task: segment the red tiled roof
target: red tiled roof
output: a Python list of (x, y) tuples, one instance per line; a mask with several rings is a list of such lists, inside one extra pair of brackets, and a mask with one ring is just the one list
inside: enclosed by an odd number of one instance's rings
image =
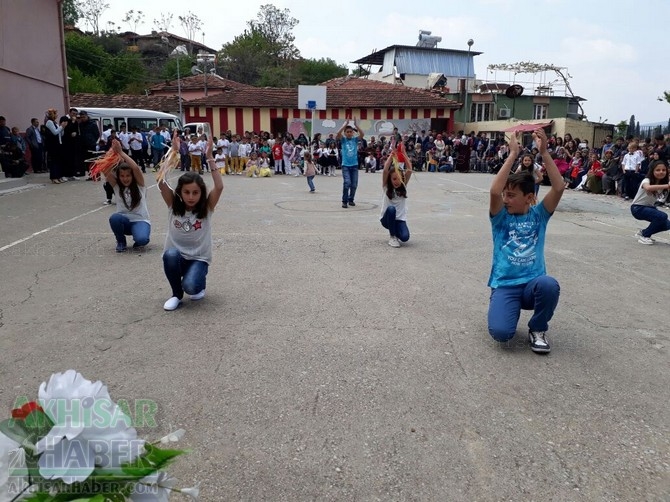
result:
[[(224, 78), (217, 75), (208, 74), (206, 82), (208, 89), (222, 89), (226, 90), (253, 87), (248, 85)], [(181, 91), (194, 90), (203, 90), (205, 85), (205, 74), (197, 74), (180, 78)], [(177, 79), (154, 85), (148, 89), (152, 92), (159, 91), (165, 92), (167, 91), (178, 92), (178, 82)]]
[(85, 93), (79, 93), (70, 96), (70, 106), (84, 109), (87, 107), (120, 108), (134, 108), (168, 112), (179, 109), (178, 98), (174, 96), (131, 95), (125, 94), (112, 95)]
[[(441, 97), (425, 90), (368, 79), (344, 77), (330, 80), (321, 84), (327, 86), (327, 107), (332, 108), (394, 108), (398, 107), (413, 108), (457, 108), (461, 105), (455, 101)], [(267, 88), (245, 87), (226, 91), (215, 95), (187, 101), (186, 106), (244, 107), (298, 108), (298, 88)]]

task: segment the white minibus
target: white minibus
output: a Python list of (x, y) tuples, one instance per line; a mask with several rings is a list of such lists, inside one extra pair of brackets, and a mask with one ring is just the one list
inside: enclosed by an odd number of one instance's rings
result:
[(82, 107), (81, 110), (87, 112), (90, 120), (95, 120), (98, 122), (100, 131), (105, 130), (110, 124), (117, 132), (122, 124), (126, 125), (128, 132), (135, 126), (139, 130), (143, 130), (147, 131), (153, 129), (157, 126), (166, 126), (171, 132), (175, 129), (182, 130), (182, 125), (180, 119), (176, 116), (171, 114), (150, 110), (127, 108), (92, 108)]

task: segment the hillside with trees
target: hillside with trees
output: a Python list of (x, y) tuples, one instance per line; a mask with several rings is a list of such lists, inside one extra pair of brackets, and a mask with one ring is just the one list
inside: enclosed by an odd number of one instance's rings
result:
[[(140, 50), (133, 42), (133, 36), (138, 37), (137, 27), (145, 21), (145, 14), (141, 11), (129, 10), (123, 18), (124, 27), (111, 22), (104, 26), (100, 26), (101, 15), (111, 6), (103, 0), (64, 0), (63, 12), (66, 29), (65, 41), (70, 93), (140, 94), (156, 83), (177, 78), (177, 60), (170, 56), (170, 47), (160, 50), (161, 57)], [(238, 82), (261, 87), (293, 87), (299, 85), (313, 85), (330, 79), (347, 75), (347, 67), (329, 58), (313, 59), (302, 58), (296, 45), (293, 30), (299, 22), (287, 9), (280, 10), (270, 3), (260, 7), (256, 18), (248, 21), (246, 29), (217, 52), (215, 70), (218, 75)], [(181, 27), (187, 40), (193, 40), (201, 31), (202, 22), (196, 14), (189, 12), (174, 19), (174, 14), (160, 13), (153, 21), (154, 30), (158, 32), (174, 33), (174, 28)], [(182, 76), (190, 68), (198, 64), (196, 55), (187, 46), (188, 54), (177, 55)]]

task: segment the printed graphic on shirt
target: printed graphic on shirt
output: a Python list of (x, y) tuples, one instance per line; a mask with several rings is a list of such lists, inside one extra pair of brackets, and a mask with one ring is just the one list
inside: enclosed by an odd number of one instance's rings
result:
[(503, 247), (506, 257), (510, 265), (515, 266), (527, 266), (536, 261), (536, 252), (538, 239), (537, 226), (533, 221), (519, 221), (512, 224), (509, 229), (506, 241)]

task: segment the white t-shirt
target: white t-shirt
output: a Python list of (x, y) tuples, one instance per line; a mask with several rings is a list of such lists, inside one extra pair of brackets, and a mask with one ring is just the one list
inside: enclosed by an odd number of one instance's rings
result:
[(654, 207), (657, 200), (663, 200), (663, 196), (668, 194), (666, 190), (651, 192), (651, 195), (644, 189), (651, 184), (648, 178), (644, 178), (641, 182), (635, 197), (633, 200), (632, 205), (640, 205), (645, 206)]
[(224, 156), (228, 156), (229, 152), (229, 142), (226, 138), (218, 139), (217, 144), (216, 143), (217, 148), (221, 148)]
[(169, 219), (165, 245), (164, 250), (174, 248), (178, 250), (184, 259), (201, 261), (211, 264), (212, 256), (212, 239), (211, 230), (210, 211), (207, 218), (200, 219), (192, 212), (186, 211), (184, 216), (176, 216), (170, 207), (169, 210)]
[(389, 199), (386, 193), (386, 189), (382, 188), (383, 196), (382, 207), (381, 211), (380, 218), (384, 216), (387, 208), (391, 205), (395, 206), (396, 210), (396, 220), (406, 221), (407, 213), (407, 198), (405, 197), (394, 196), (392, 199)]
[(221, 154), (217, 153), (214, 158), (216, 166), (221, 169), (225, 168), (226, 162), (226, 156), (223, 152)]
[(203, 145), (202, 141), (198, 141), (194, 143), (193, 142), (189, 143), (188, 148), (190, 156), (191, 155), (202, 155), (203, 151)]
[(117, 136), (121, 143), (122, 147), (125, 151), (130, 149), (129, 140), (130, 134), (126, 132), (118, 132)]
[[(130, 146), (130, 149), (137, 151), (141, 150), (142, 148), (143, 139), (141, 133), (137, 132), (135, 133), (130, 133), (128, 138), (128, 142)], [(134, 139), (138, 141), (130, 141)]]
[[(138, 222), (142, 221), (150, 223), (149, 215), (146, 200), (146, 187), (142, 186), (138, 186), (141, 197), (140, 203), (134, 209), (127, 209), (126, 204), (130, 206), (132, 201), (129, 187), (123, 187), (117, 182), (115, 189), (117, 194), (116, 203), (116, 212), (122, 214), (128, 218), (130, 222)], [(124, 205), (124, 198), (126, 203)]]

